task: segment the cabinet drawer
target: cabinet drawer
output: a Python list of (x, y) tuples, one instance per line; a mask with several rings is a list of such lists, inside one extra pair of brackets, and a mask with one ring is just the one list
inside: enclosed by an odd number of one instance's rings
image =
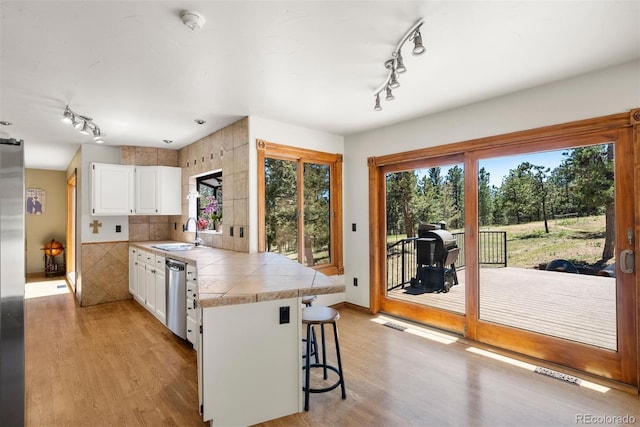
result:
[(197, 287), (197, 271), (195, 267), (188, 264), (187, 263), (186, 272), (186, 281), (187, 285), (192, 284)]
[(193, 283), (187, 283), (186, 286), (186, 297), (189, 298), (197, 298), (197, 285)]
[(155, 262), (156, 272), (160, 274), (164, 275), (165, 263), (165, 257), (161, 255), (155, 255)]
[(187, 322), (186, 326), (187, 330), (187, 340), (193, 344), (197, 343), (196, 342), (198, 325), (195, 317), (187, 317)]

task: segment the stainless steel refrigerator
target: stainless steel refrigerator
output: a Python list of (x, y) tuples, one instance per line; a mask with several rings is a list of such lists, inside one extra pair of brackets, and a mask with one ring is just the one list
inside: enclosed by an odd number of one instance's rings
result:
[(24, 141), (11, 138), (0, 138), (0, 415), (0, 424), (10, 426), (24, 426), (24, 410), (25, 394), (24, 377), (25, 369), (24, 362), (25, 358), (24, 333), (25, 320), (24, 313), (25, 263), (25, 209), (24, 196), (25, 192), (24, 169)]

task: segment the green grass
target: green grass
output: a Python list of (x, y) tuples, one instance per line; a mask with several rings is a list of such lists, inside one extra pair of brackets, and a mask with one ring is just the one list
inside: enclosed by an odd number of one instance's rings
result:
[[(565, 259), (580, 265), (598, 265), (612, 263), (613, 259), (602, 264), (601, 259), (604, 244), (605, 224), (605, 215), (588, 217), (548, 220), (549, 232), (545, 234), (544, 221), (516, 225), (483, 227), (480, 230), (491, 231), (507, 231), (507, 245), (508, 265), (512, 267), (531, 268), (537, 268), (540, 264), (547, 263), (555, 259)], [(405, 237), (404, 235), (391, 235), (386, 237), (388, 243), (397, 241)], [(448, 230), (453, 233), (464, 231), (462, 230)]]
[(589, 217), (554, 220), (549, 220), (549, 234), (545, 233), (543, 221), (524, 224), (491, 228), (494, 230), (507, 231), (507, 243), (508, 265), (515, 267), (533, 268), (542, 263), (547, 263), (555, 259), (565, 259), (577, 264), (593, 265), (600, 262), (604, 245), (605, 225), (605, 216), (594, 216)]

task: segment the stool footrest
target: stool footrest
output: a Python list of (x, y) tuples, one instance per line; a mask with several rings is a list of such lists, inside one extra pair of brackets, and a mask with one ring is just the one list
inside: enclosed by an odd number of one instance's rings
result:
[[(334, 372), (338, 375), (338, 379), (336, 383), (327, 387), (323, 388), (309, 388), (309, 393), (322, 393), (330, 391), (336, 388), (341, 385), (342, 381), (342, 375), (336, 367), (329, 365), (324, 365), (320, 363), (313, 363), (315, 364), (310, 364), (309, 368), (325, 368)], [(306, 391), (306, 387), (303, 386), (303, 391)], [(304, 371), (304, 366), (303, 369)]]

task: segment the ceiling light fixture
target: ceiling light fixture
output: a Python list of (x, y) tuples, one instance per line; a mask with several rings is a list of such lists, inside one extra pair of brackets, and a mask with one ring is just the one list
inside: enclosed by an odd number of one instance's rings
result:
[(61, 120), (63, 123), (70, 124), (82, 133), (86, 135), (92, 135), (95, 142), (100, 144), (104, 143), (103, 138), (105, 136), (97, 125), (93, 122), (93, 118), (73, 112), (67, 104), (63, 113)]
[(383, 110), (380, 104), (380, 93), (386, 90), (386, 100), (390, 101), (396, 98), (391, 94), (391, 89), (399, 88), (398, 75), (407, 72), (402, 55), (401, 50), (404, 45), (407, 41), (414, 41), (414, 47), (412, 50), (413, 55), (419, 55), (425, 52), (425, 48), (422, 43), (422, 39), (420, 29), (424, 22), (423, 18), (414, 23), (411, 27), (400, 40), (392, 54), (392, 57), (385, 62), (385, 66), (389, 71), (388, 75), (384, 82), (374, 93), (376, 100), (374, 110), (377, 111)]

